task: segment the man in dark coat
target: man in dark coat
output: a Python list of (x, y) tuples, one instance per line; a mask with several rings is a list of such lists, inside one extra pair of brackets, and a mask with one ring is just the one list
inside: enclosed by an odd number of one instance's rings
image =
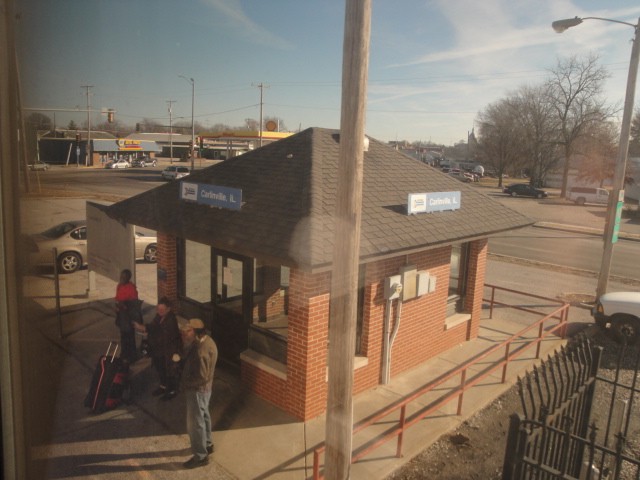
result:
[(152, 364), (159, 376), (160, 385), (151, 393), (155, 396), (160, 396), (164, 400), (169, 400), (175, 397), (177, 393), (179, 374), (178, 364), (174, 359), (174, 355), (178, 355), (181, 350), (181, 344), (180, 333), (176, 317), (172, 310), (171, 300), (163, 296), (156, 307), (157, 313), (153, 320), (145, 325), (137, 324), (135, 329), (146, 334)]

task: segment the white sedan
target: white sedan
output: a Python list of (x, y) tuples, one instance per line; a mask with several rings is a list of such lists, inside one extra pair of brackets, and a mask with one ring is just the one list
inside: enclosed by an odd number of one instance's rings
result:
[[(87, 264), (87, 232), (86, 221), (82, 220), (67, 221), (57, 225), (39, 234), (31, 235), (26, 238), (27, 246), (30, 256), (30, 264), (36, 266), (46, 266), (53, 265), (53, 247), (57, 249), (58, 255), (56, 260), (61, 273), (72, 273)], [(157, 237), (150, 235), (146, 235), (136, 230), (135, 235), (135, 259), (153, 263), (157, 262)]]
[(161, 173), (161, 177), (165, 180), (174, 180), (182, 178), (189, 175), (190, 171), (188, 167), (184, 166), (167, 166)]
[(121, 159), (114, 161), (110, 162), (105, 165), (105, 168), (116, 169), (125, 168), (129, 168), (132, 166), (131, 165), (128, 161), (123, 159)]

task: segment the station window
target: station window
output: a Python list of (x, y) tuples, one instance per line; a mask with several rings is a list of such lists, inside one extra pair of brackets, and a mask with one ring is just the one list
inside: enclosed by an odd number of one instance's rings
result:
[(449, 291), (447, 301), (447, 317), (456, 313), (460, 313), (464, 312), (464, 307), (468, 277), (469, 243), (457, 244), (452, 245), (450, 265)]

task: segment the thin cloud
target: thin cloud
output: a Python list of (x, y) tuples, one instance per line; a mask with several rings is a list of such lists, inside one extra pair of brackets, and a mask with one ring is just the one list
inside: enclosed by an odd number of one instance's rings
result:
[(261, 45), (267, 45), (273, 48), (284, 50), (292, 50), (295, 48), (293, 44), (263, 27), (255, 22), (247, 16), (242, 7), (239, 0), (200, 0), (203, 4), (215, 10), (220, 14), (224, 16), (230, 27), (232, 27), (236, 35), (244, 37), (250, 42)]
[(530, 48), (554, 43), (556, 40), (552, 35), (542, 35), (541, 28), (533, 28), (526, 30), (520, 30), (496, 37), (490, 42), (484, 43), (480, 45), (475, 45), (470, 47), (462, 46), (448, 50), (427, 54), (415, 60), (401, 64), (390, 65), (394, 67), (414, 66), (437, 62), (461, 60), (467, 58), (475, 58), (481, 55), (492, 54), (503, 52), (512, 51), (523, 48)]

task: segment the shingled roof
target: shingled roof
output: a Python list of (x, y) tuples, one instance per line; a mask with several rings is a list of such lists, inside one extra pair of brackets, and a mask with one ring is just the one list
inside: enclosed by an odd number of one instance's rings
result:
[[(191, 174), (185, 181), (242, 189), (242, 207), (239, 211), (212, 207), (180, 200), (180, 181), (175, 181), (114, 204), (107, 209), (110, 216), (134, 224), (244, 255), (268, 260), (310, 271), (318, 271), (330, 268), (334, 242), (334, 214), (336, 198), (339, 149), (339, 131), (319, 128), (310, 128), (295, 135)], [(374, 139), (370, 139), (369, 148), (364, 155), (364, 167), (360, 262), (365, 262), (478, 238), (533, 224), (532, 220), (492, 199), (476, 188), (459, 181)], [(458, 210), (407, 215), (408, 193), (461, 191), (461, 206)]]

